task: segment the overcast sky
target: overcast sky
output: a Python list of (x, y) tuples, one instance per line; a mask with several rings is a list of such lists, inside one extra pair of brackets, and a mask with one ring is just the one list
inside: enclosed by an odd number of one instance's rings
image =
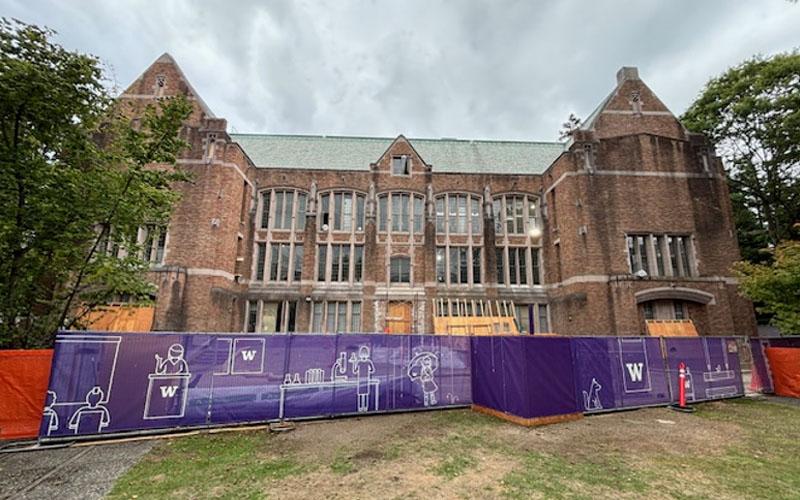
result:
[(639, 66), (641, 76), (675, 114), (683, 112), (710, 77), (755, 54), (772, 54), (800, 47), (800, 4), (784, 0), (734, 1), (680, 0), (580, 1), (349, 1), (311, 2), (161, 0), (157, 1), (112, 0), (76, 1), (0, 0), (0, 14), (56, 29), (61, 45), (101, 57), (112, 79), (122, 90), (164, 51), (172, 54), (215, 115), (228, 119), (229, 129), (235, 132), (397, 136), (554, 140), (570, 111), (585, 118), (615, 85), (615, 73), (621, 65)]

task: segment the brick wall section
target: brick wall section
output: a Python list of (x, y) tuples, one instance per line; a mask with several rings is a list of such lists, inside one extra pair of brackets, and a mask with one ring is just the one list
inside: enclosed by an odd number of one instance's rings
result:
[[(195, 108), (182, 133), (190, 146), (178, 164), (193, 173), (193, 182), (179, 186), (182, 197), (171, 219), (164, 265), (153, 269), (152, 280), (159, 286), (155, 330), (242, 331), (245, 323), (245, 306), (248, 300), (297, 301), (297, 332), (310, 331), (311, 303), (324, 300), (349, 300), (362, 302), (362, 330), (383, 332), (388, 300), (413, 302), (413, 332), (432, 332), (432, 301), (437, 298), (495, 299), (550, 304), (551, 330), (563, 334), (640, 334), (646, 328), (635, 294), (652, 288), (681, 287), (708, 293), (714, 297), (709, 305), (688, 302), (688, 312), (702, 334), (751, 334), (755, 329), (751, 303), (738, 295), (729, 267), (739, 258), (726, 183), (719, 160), (707, 154), (710, 149), (702, 137), (690, 136), (631, 68), (621, 70), (616, 88), (587, 125), (576, 133), (567, 150), (542, 174), (441, 174), (418, 155), (411, 142), (401, 135), (370, 167), (355, 164), (350, 171), (257, 168), (238, 144), (227, 135), (225, 120), (212, 117), (171, 58), (161, 57), (121, 96), (133, 117), (158, 95), (188, 94)], [(304, 246), (301, 281), (292, 285), (253, 281), (255, 245), (267, 237), (257, 221), (259, 192), (272, 188), (293, 188), (309, 193), (314, 184), (318, 193), (334, 190), (355, 191), (366, 196), (400, 191), (420, 194), (467, 193), (483, 197), (487, 187), (493, 197), (505, 193), (525, 193), (542, 197), (544, 228), (540, 241), (543, 254), (543, 285), (523, 287), (497, 286), (495, 247), (502, 239), (495, 235), (493, 219), (483, 211), (483, 234), (473, 235), (473, 245), (483, 245), (483, 283), (473, 286), (446, 286), (436, 283), (435, 246), (445, 244), (445, 236), (435, 233), (435, 218), (426, 205), (423, 235), (378, 232), (376, 213), (366, 218), (364, 231), (351, 237), (366, 248), (362, 283), (345, 285), (317, 283), (317, 244), (350, 241), (351, 235), (323, 232), (317, 225), (317, 211), (307, 212), (305, 229), (293, 238)], [(699, 277), (635, 279), (629, 272), (625, 235), (630, 232), (692, 234)], [(387, 272), (391, 255), (411, 256), (412, 284), (390, 284)], [(391, 175), (391, 158), (396, 155), (409, 155), (412, 171), (410, 176)], [(451, 244), (466, 244), (468, 236), (450, 235)], [(526, 236), (512, 236), (509, 243), (526, 244)], [(167, 81), (161, 91), (157, 85), (161, 76)]]

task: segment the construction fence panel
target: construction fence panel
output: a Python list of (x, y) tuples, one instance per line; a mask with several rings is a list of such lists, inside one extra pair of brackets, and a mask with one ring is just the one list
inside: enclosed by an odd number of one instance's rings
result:
[(686, 398), (688, 402), (694, 402), (743, 396), (744, 391), (736, 337), (702, 337), (700, 338), (663, 338), (668, 370), (668, 376), (674, 401), (678, 394), (678, 379), (680, 362), (684, 362), (686, 369)]

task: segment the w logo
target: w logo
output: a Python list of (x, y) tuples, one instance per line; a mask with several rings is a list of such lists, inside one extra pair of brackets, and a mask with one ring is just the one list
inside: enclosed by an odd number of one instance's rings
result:
[(626, 365), (630, 378), (632, 382), (641, 382), (643, 375), (643, 363), (639, 362), (640, 363), (626, 363)]
[(165, 398), (174, 397), (177, 392), (178, 388), (178, 386), (161, 386), (160, 389), (162, 398)]
[(257, 353), (257, 351), (255, 350), (247, 350), (241, 352), (242, 358), (245, 361), (252, 361), (254, 360)]

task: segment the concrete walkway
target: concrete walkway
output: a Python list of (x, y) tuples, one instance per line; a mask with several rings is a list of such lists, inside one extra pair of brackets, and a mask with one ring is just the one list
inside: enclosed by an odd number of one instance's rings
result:
[(0, 499), (45, 499), (50, 500), (101, 499), (111, 490), (115, 481), (151, 449), (154, 443), (150, 441), (87, 446), (25, 452), (0, 454)]

